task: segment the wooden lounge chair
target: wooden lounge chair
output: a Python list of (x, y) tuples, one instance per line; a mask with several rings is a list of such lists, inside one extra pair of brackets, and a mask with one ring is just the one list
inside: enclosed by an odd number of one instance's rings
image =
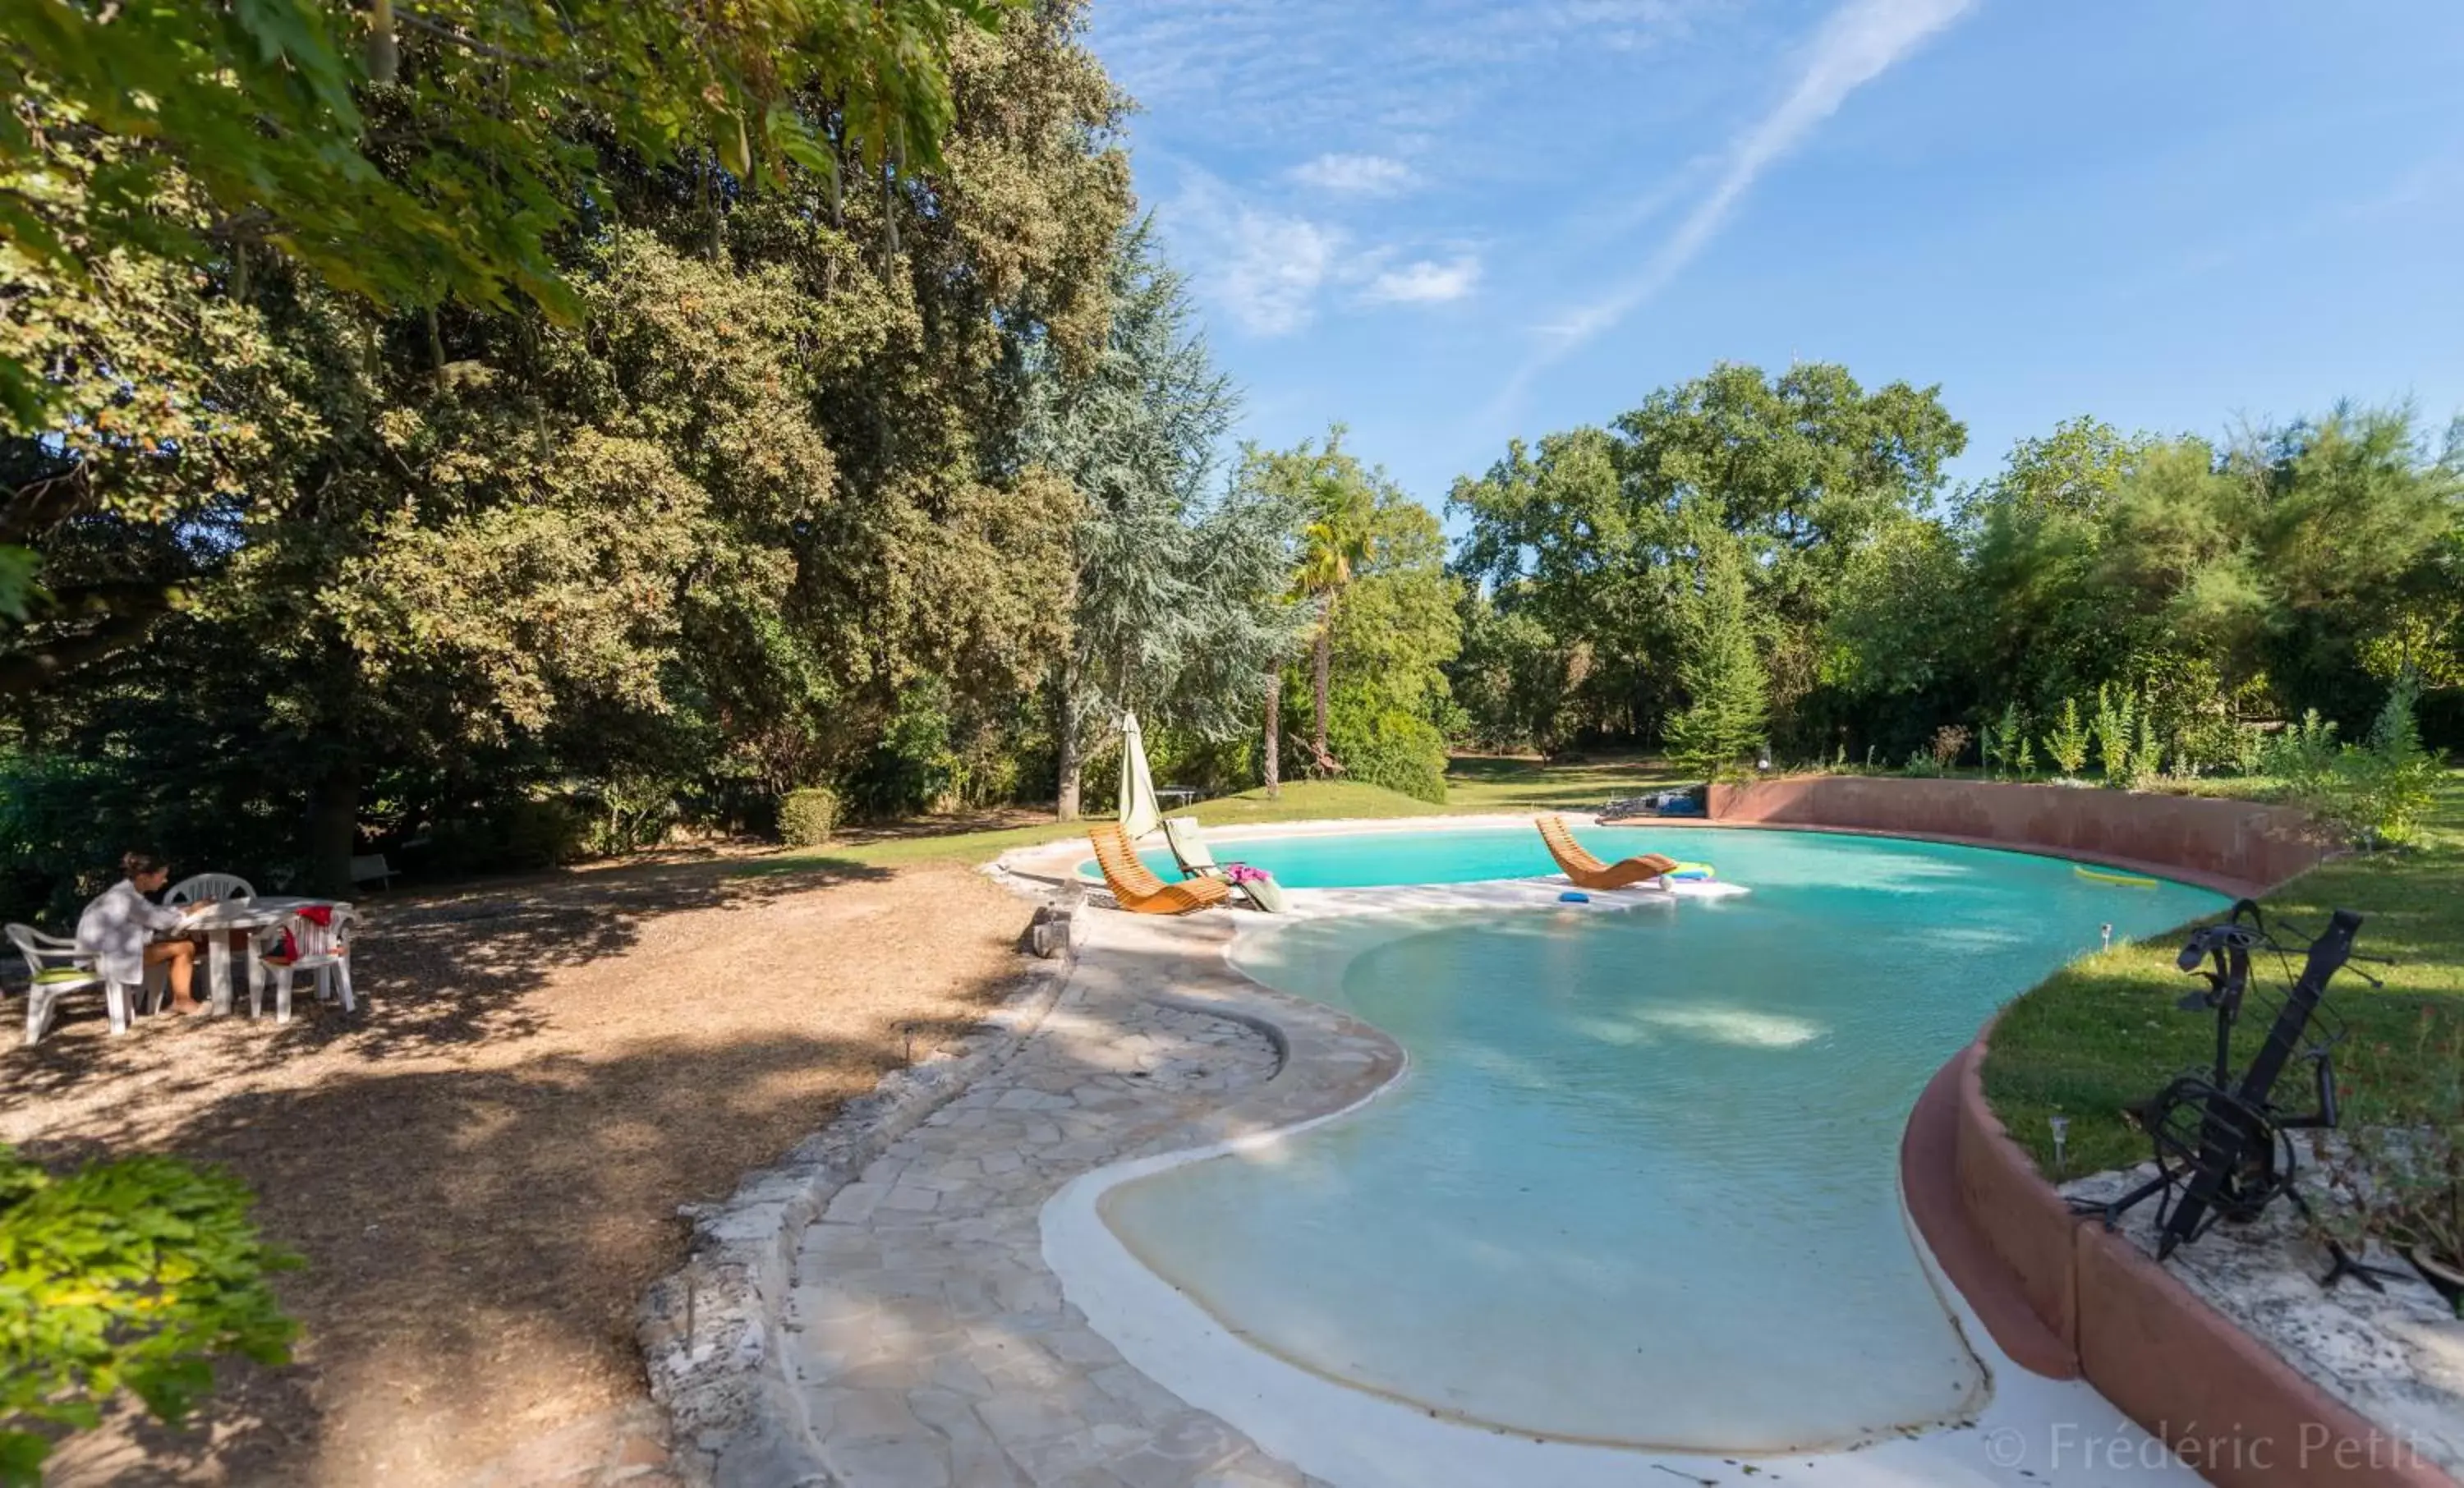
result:
[(1092, 825), (1089, 834), (1107, 886), (1124, 909), (1141, 913), (1181, 914), (1221, 904), (1230, 894), (1230, 886), (1220, 878), (1199, 878), (1177, 884), (1166, 885), (1140, 862), (1119, 824), (1108, 822)]
[(1661, 879), (1680, 866), (1676, 861), (1656, 853), (1623, 859), (1613, 864), (1605, 864), (1581, 846), (1559, 816), (1550, 815), (1538, 818), (1536, 823), (1549, 851), (1566, 877), (1580, 888), (1595, 890), (1617, 889)]

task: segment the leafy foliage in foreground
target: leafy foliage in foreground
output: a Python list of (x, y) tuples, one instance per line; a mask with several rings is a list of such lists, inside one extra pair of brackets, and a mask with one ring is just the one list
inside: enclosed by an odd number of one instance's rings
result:
[(281, 1314), (266, 1278), (297, 1260), (263, 1243), (248, 1214), (253, 1198), (236, 1179), (154, 1154), (95, 1163), (57, 1176), (0, 1147), (0, 1482), (38, 1484), (51, 1439), (44, 1430), (91, 1428), (110, 1399), (124, 1389), (161, 1420), (179, 1422), (211, 1386), (211, 1359), (231, 1354), (269, 1364), (286, 1361), (294, 1325)]

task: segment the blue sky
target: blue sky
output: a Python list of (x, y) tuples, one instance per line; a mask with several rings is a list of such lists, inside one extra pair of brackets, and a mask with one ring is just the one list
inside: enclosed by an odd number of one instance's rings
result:
[(2464, 410), (2464, 3), (2440, 0), (1095, 0), (1090, 42), (1144, 109), (1131, 125), (1138, 190), (1196, 287), (1216, 353), (1247, 394), (1243, 435), (1281, 445), (1344, 420), (1354, 449), (1436, 506), (1455, 476), (1485, 469), (1508, 439), (1606, 419), (1717, 361), (1837, 360), (1866, 383), (1936, 383), (1971, 433), (1959, 476), (1989, 474), (2014, 440), (2084, 411), (2129, 427), (2220, 434), (2235, 423), (2320, 410), (2338, 397), (2415, 400), (2434, 424)]

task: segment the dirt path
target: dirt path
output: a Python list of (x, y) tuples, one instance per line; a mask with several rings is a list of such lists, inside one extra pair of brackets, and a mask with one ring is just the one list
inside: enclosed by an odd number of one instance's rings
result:
[(503, 1460), (528, 1443), (642, 1400), (630, 1313), (644, 1285), (681, 1258), (677, 1204), (721, 1196), (917, 1049), (969, 1023), (1018, 969), (1014, 945), (1028, 909), (975, 873), (950, 866), (743, 878), (715, 864), (577, 874), (425, 899), (376, 899), (355, 959), (363, 1014), (317, 1010), (279, 1029), (270, 1021), (147, 1019), (117, 1040), (85, 998), (38, 1049), (8, 1048), (0, 1138), (46, 1155), (99, 1146), (157, 1149), (229, 1165), (258, 1190), (266, 1231), (309, 1259), (280, 1289), (304, 1332), (294, 1366), (233, 1371), (200, 1429), (177, 1434), (123, 1424), (72, 1442), (55, 1456), (55, 1483), (385, 1484), (397, 1488), (521, 1479)]

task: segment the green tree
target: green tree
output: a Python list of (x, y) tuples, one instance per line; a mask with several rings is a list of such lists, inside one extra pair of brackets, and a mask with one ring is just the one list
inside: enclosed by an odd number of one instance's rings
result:
[[(1314, 606), (1318, 616), (1312, 646), (1312, 753), (1318, 768), (1331, 773), (1340, 768), (1328, 751), (1329, 697), (1332, 638), (1338, 604), (1353, 582), (1355, 566), (1368, 561), (1374, 553), (1367, 491), (1336, 467), (1313, 484), (1308, 519), (1300, 534), (1301, 552), (1295, 580), (1298, 593)], [(1339, 435), (1330, 435), (1329, 453), (1332, 456)]]
[[(1374, 560), (1377, 536), (1375, 522), (1380, 504), (1393, 492), (1381, 473), (1368, 469), (1342, 448), (1343, 427), (1332, 427), (1323, 445), (1307, 439), (1286, 452), (1245, 448), (1237, 486), (1300, 514), (1290, 582), (1292, 596), (1307, 606), (1312, 618), (1311, 767), (1326, 774), (1343, 769), (1329, 748), (1332, 644), (1338, 608), (1359, 567)], [(1267, 752), (1272, 758), (1281, 748), (1278, 706), (1270, 714)]]
[(1445, 799), (1446, 735), (1456, 717), (1447, 670), (1462, 646), (1461, 582), (1446, 572), (1443, 532), (1433, 513), (1372, 472), (1374, 494), (1363, 523), (1369, 540), (1332, 624), (1328, 646), (1331, 746), (1350, 777), (1435, 802)]
[[(718, 199), (784, 183), (792, 162), (829, 176), (933, 166), (954, 110), (948, 55), (964, 33), (1002, 13), (980, 0), (895, 0), (866, 6), (778, 0), (726, 13), (577, 0), (553, 14), (509, 0), (457, 6), (451, 15), (337, 0), (274, 0), (243, 6), (128, 6), (72, 0), (9, 0), (0, 6), (0, 78), (11, 103), (0, 117), (0, 279), (11, 285), (11, 333), (0, 337), (0, 432), (42, 437), (85, 414), (96, 380), (110, 384), (113, 442), (140, 464), (195, 466), (218, 445), (171, 442), (165, 417), (190, 378), (126, 351), (149, 340), (147, 287), (177, 279), (173, 305), (205, 292), (224, 317), (251, 303), (263, 278), (285, 271), (418, 317), (434, 375), (447, 363), (443, 309), (459, 303), (575, 322), (583, 306), (559, 245), (619, 191), (616, 173), (667, 170), (692, 179), (715, 231)], [(139, 511), (146, 495), (107, 478), (112, 462), (77, 462), (75, 481), (48, 476), (0, 519), (0, 616), (42, 602), (30, 536), (75, 510)], [(15, 676), (34, 684), (133, 639), (166, 605), (157, 589), (104, 608), (104, 593), (46, 605), (73, 631)]]
[(1484, 480), (1458, 482), (1448, 507), (1468, 521), (1460, 570), (1500, 595), (1532, 581), (1528, 603), (1562, 644), (1587, 647), (1586, 710), (1595, 728), (1650, 743), (1680, 698), (1661, 659), (1680, 645), (1678, 617), (1691, 584), (1691, 524), (1705, 513), (1743, 549), (1749, 604), (1768, 644), (1769, 707), (1799, 743), (1826, 748), (1824, 708), (1808, 700), (1821, 681), (1827, 623), (1851, 562), (1880, 534), (1927, 508), (1941, 485), (1943, 463), (1963, 449), (1967, 433), (1932, 390), (1897, 383), (1867, 390), (1838, 365), (1806, 362), (1777, 375), (1725, 362), (1702, 378), (1653, 393), (1607, 431), (1584, 428), (1543, 440), (1536, 454), (1517, 443)]
[(1698, 563), (1700, 588), (1689, 608), (1686, 645), (1679, 673), (1687, 696), (1686, 708), (1667, 725), (1667, 753), (1685, 771), (1716, 778), (1756, 755), (1766, 743), (1768, 685), (1753, 626), (1742, 557), (1734, 544), (1710, 534)]
[[(1615, 436), (1595, 427), (1545, 436), (1535, 449), (1516, 440), (1481, 479), (1460, 478), (1449, 495), (1446, 511), (1467, 522), (1454, 560), (1455, 571), (1530, 638), (1565, 659), (1560, 696), (1526, 702), (1526, 711), (1546, 711), (1567, 732), (1650, 740), (1677, 699), (1675, 679), (1661, 662), (1679, 643), (1680, 580), (1663, 513), (1629, 504), (1621, 491)], [(1464, 693), (1478, 728), (1492, 728), (1481, 711), (1485, 697), (1507, 695), (1474, 688)]]
[(1451, 692), (1461, 706), (1465, 740), (1478, 748), (1503, 751), (1531, 747), (1551, 755), (1561, 747), (1573, 724), (1573, 704), (1589, 660), (1578, 648), (1563, 647), (1528, 607), (1503, 605), (1466, 582), (1460, 604), (1463, 639), (1459, 659), (1447, 668)]
[(1033, 466), (1064, 478), (1084, 504), (1075, 527), (1071, 637), (1056, 677), (1060, 714), (1058, 814), (1065, 821), (1078, 816), (1083, 760), (1096, 728), (1133, 707), (1148, 719), (1217, 739), (1245, 729), (1256, 697), (1252, 678), (1288, 645), (1294, 624), (1278, 590), (1293, 517), (1287, 504), (1239, 486), (1220, 501), (1206, 496), (1218, 443), (1235, 412), (1237, 397), (1196, 331), (1184, 279), (1160, 262), (1147, 221), (1123, 231), (1114, 265), (1111, 334), (1091, 368), (1074, 376), (1048, 344), (1030, 348), (1028, 424), (1023, 449)]
[[(145, 306), (143, 280), (73, 328), (119, 364), (159, 344), (160, 386), (222, 422), (201, 438), (181, 427), (130, 449), (67, 424), (40, 437), (0, 440), (0, 467), (77, 498), (37, 524), (55, 595), (142, 582), (181, 602), (145, 619), (146, 647), (72, 654), (99, 624), (86, 607), (37, 611), (0, 665), (46, 675), (10, 710), (17, 743), (100, 773), (103, 838), (132, 830), (240, 867), (304, 859), (336, 875), (361, 837), (429, 838), (438, 863), (555, 796), (629, 833), (662, 799), (713, 824), (755, 824), (779, 793), (872, 769), (886, 739), (975, 761), (1034, 750), (1026, 701), (1066, 637), (1074, 493), (1017, 459), (1027, 343), (1089, 349), (1109, 316), (1106, 255), (1126, 200), (1116, 93), (1076, 37), (1074, 9), (1054, 4), (1018, 17), (999, 34), (955, 33), (948, 62), (957, 102), (939, 168), (896, 189), (847, 193), (831, 173), (790, 164), (781, 182), (709, 199), (692, 171), (609, 157), (593, 237), (560, 240), (560, 264), (586, 324), (443, 304), (433, 314), (388, 311), (275, 254), (254, 262), (243, 295), (227, 269), (176, 281), (159, 328), (112, 306)], [(124, 392), (99, 378), (82, 405), (116, 428)], [(189, 304), (227, 308), (235, 329), (202, 337)], [(106, 479), (147, 504), (92, 494)]]

